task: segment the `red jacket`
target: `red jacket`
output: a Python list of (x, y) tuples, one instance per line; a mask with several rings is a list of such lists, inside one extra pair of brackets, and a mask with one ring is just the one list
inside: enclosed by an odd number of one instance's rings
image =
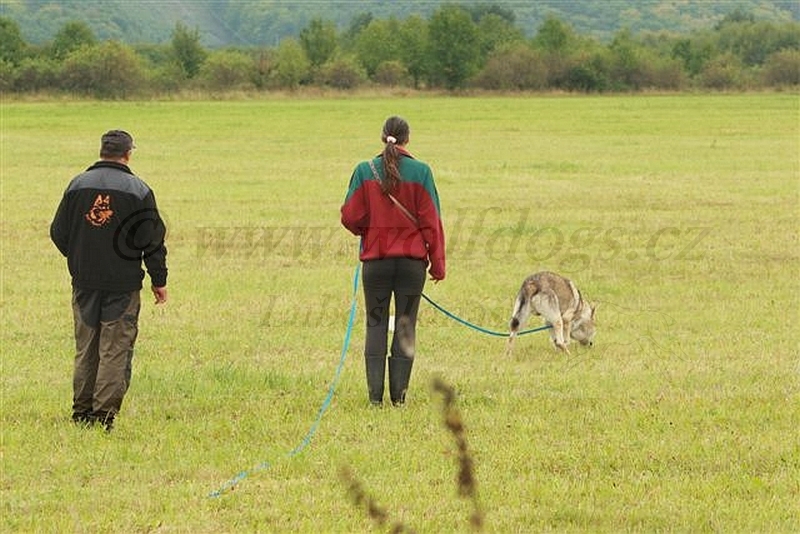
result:
[[(429, 271), (432, 278), (438, 280), (445, 279), (445, 240), (438, 196), (430, 166), (415, 159), (407, 152), (400, 158), (399, 168), (402, 179), (397, 189), (392, 194), (417, 220), (417, 225), (381, 190), (379, 181), (375, 178), (368, 161), (361, 162), (355, 167), (341, 212), (341, 223), (352, 233), (361, 237), (360, 257), (361, 261), (394, 257), (404, 257), (427, 260), (430, 265)], [(379, 176), (383, 176), (383, 163), (380, 156), (372, 160)]]

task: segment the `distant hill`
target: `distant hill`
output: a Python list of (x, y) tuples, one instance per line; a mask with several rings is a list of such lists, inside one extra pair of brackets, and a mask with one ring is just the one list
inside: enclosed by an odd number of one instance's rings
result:
[[(240, 0), (0, 0), (0, 15), (12, 19), (19, 25), (24, 39), (31, 44), (45, 44), (67, 22), (78, 20), (86, 22), (99, 40), (115, 39), (131, 44), (168, 42), (177, 22), (200, 32), (202, 45), (213, 48), (227, 46), (272, 46), (287, 36), (296, 36), (314, 17), (332, 21), (344, 32), (359, 15), (369, 14), (374, 18), (405, 18), (413, 13), (427, 18), (445, 1), (397, 0), (326, 1)], [(643, 31), (664, 31), (682, 33), (711, 28), (725, 16), (737, 10), (753, 15), (756, 20), (783, 21), (800, 21), (800, 1), (789, 0), (533, 0), (464, 1), (456, 2), (469, 7), (496, 6), (513, 15), (517, 26), (530, 36), (534, 35), (543, 20), (552, 15), (571, 25), (578, 33), (607, 41), (620, 29), (627, 28), (636, 33)]]

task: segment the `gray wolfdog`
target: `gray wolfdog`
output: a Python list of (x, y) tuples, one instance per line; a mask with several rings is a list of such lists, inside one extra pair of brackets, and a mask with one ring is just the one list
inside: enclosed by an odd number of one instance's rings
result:
[(541, 315), (552, 328), (550, 332), (551, 338), (556, 347), (569, 354), (567, 346), (570, 337), (585, 345), (592, 346), (596, 328), (594, 322), (596, 307), (586, 301), (572, 281), (553, 272), (544, 271), (533, 274), (524, 280), (516, 298), (510, 323), (510, 331), (507, 350), (510, 354), (515, 337), (531, 315)]

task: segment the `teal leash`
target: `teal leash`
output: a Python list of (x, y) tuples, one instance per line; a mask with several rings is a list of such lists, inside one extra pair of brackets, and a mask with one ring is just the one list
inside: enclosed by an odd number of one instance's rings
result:
[[(345, 363), (354, 325), (357, 306), (358, 285), (361, 267), (361, 262), (359, 262), (354, 272), (352, 298), (347, 328), (338, 364), (326, 397), (319, 409), (315, 419), (307, 433), (293, 449), (286, 453), (286, 457), (290, 458), (299, 455), (311, 442), (319, 427), (323, 416), (330, 406)], [(211, 498), (217, 498), (234, 487), (247, 477), (270, 468), (272, 463), (265, 461), (248, 470), (242, 471), (230, 479), (217, 489), (207, 495)], [(438, 310), (450, 318), (477, 331), (494, 336), (507, 337), (507, 333), (494, 331), (478, 326), (459, 317), (439, 305), (423, 293), (422, 297)], [(523, 335), (551, 328), (550, 325), (523, 331), (517, 335)]]
[[(361, 263), (360, 261), (355, 270), (353, 280), (353, 293), (348, 323), (339, 362), (325, 399), (320, 407), (313, 423), (308, 431), (299, 444), (286, 454), (287, 459), (299, 455), (310, 443), (318, 429), (323, 416), (330, 406), (344, 366), (354, 324), (356, 312), (357, 294)], [(208, 497), (215, 498), (219, 497), (225, 492), (231, 489), (247, 477), (271, 467), (271, 463), (266, 461), (248, 470), (242, 471), (225, 483), (218, 489), (209, 493)]]
[[(435, 308), (450, 318), (468, 327), (480, 332), (494, 336), (505, 337), (509, 336), (509, 332), (502, 332), (494, 331), (478, 326), (459, 317), (447, 310), (435, 302), (426, 295), (423, 292), (421, 296)], [(552, 328), (551, 324), (523, 331), (516, 334), (519, 336)]]

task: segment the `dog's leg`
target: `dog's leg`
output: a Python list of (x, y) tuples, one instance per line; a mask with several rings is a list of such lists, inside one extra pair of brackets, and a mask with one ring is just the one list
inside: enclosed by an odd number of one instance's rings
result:
[(566, 343), (564, 336), (564, 322), (560, 310), (557, 296), (551, 291), (542, 291), (535, 298), (535, 308), (538, 314), (542, 316), (551, 327), (550, 332), (550, 337), (556, 348), (568, 353)]
[(516, 336), (514, 332), (513, 332), (509, 335), (506, 348), (506, 356), (510, 356), (512, 352), (514, 344), (514, 341)]
[(570, 336), (572, 320), (562, 319), (563, 324), (562, 329), (562, 337), (564, 344), (563, 350), (568, 356), (569, 354), (568, 346), (570, 342)]
[(557, 315), (547, 318), (547, 323), (550, 327), (550, 337), (555, 347), (565, 352), (568, 352), (566, 342), (564, 338), (563, 329), (564, 324), (562, 318)]
[(566, 341), (564, 337), (564, 320), (559, 316), (550, 321), (552, 328), (551, 337), (556, 347), (566, 353), (569, 354)]

